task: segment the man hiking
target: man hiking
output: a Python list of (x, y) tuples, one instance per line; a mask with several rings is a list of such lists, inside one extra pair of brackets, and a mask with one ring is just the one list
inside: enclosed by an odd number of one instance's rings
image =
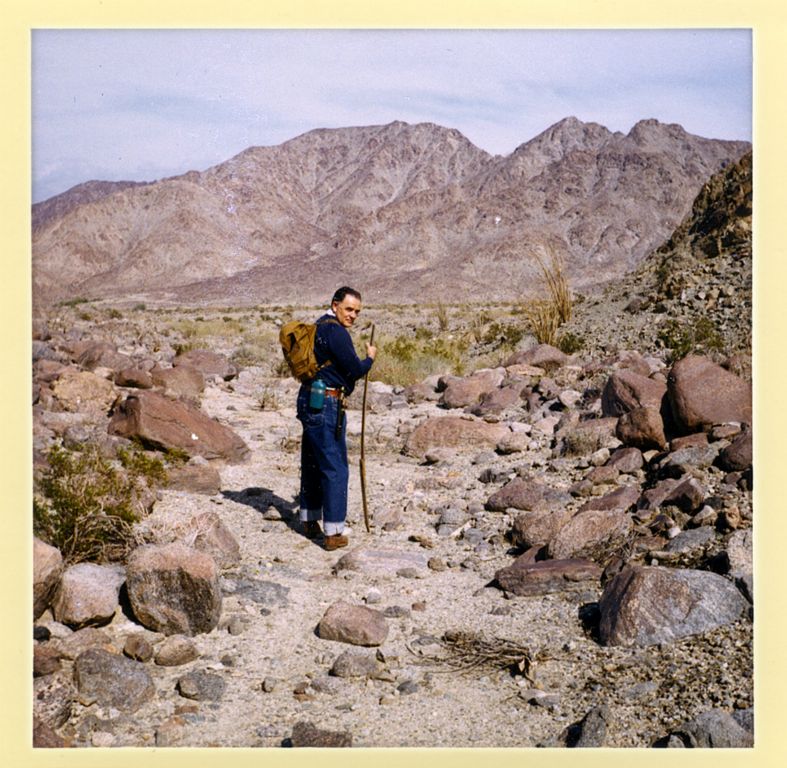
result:
[(297, 400), (297, 416), (303, 427), (301, 451), (300, 516), (304, 534), (309, 538), (318, 538), (322, 533), (319, 520), (324, 521), (324, 548), (329, 551), (348, 545), (348, 539), (344, 532), (347, 507), (347, 493), (349, 474), (346, 445), (346, 421), (344, 417), (344, 400), (353, 390), (357, 380), (363, 378), (372, 366), (377, 351), (375, 346), (367, 343), (367, 358), (361, 361), (356, 354), (349, 331), (361, 311), (361, 294), (346, 286), (337, 290), (332, 299), (330, 310), (317, 320), (314, 349), (319, 369), (315, 377), (302, 383)]

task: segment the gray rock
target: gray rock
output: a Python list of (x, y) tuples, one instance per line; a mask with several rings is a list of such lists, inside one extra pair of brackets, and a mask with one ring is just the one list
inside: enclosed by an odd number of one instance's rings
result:
[(347, 732), (323, 730), (306, 721), (299, 721), (293, 728), (292, 735), (290, 740), (292, 747), (308, 747), (329, 748), (352, 747), (352, 735)]
[(603, 747), (605, 743), (608, 725), (610, 721), (610, 712), (608, 706), (599, 706), (589, 711), (579, 724), (576, 738), (569, 743), (569, 746), (577, 748), (594, 748)]
[(752, 733), (740, 725), (732, 715), (722, 709), (713, 709), (701, 713), (695, 719), (684, 724), (674, 731), (672, 735), (678, 737), (683, 743), (683, 747), (696, 748), (746, 748), (754, 746)]
[(74, 663), (74, 680), (82, 703), (88, 705), (95, 702), (104, 707), (112, 707), (124, 712), (134, 712), (154, 697), (155, 687), (146, 667), (141, 663), (101, 649), (92, 649), (84, 652), (77, 657)]
[(648, 646), (659, 643), (669, 643), (684, 637), (699, 634), (736, 621), (748, 612), (748, 603), (732, 583), (723, 577), (711, 572), (657, 567), (635, 566), (626, 568), (607, 584), (599, 604), (601, 616), (600, 637), (603, 644)]
[(63, 573), (58, 591), (52, 606), (55, 619), (74, 628), (105, 624), (110, 621), (119, 605), (119, 592), (125, 578), (121, 570), (113, 567), (84, 562), (71, 566)]
[(146, 662), (153, 658), (154, 652), (152, 645), (142, 634), (138, 633), (127, 637), (123, 648), (123, 653), (128, 657), (136, 661)]
[(384, 642), (388, 634), (389, 628), (384, 616), (378, 611), (362, 606), (356, 606), (343, 601), (339, 601), (330, 606), (319, 623), (317, 630), (320, 637), (324, 639), (364, 646), (379, 646)]
[(180, 634), (192, 635), (211, 631), (217, 626), (221, 612), (222, 598), (215, 561), (208, 555), (176, 542), (165, 546), (145, 545), (134, 550), (129, 558), (127, 569), (127, 584), (129, 599), (135, 615), (144, 626), (167, 635)]
[(680, 533), (666, 545), (665, 551), (676, 554), (689, 554), (702, 550), (715, 540), (716, 536), (713, 530), (707, 527), (685, 530)]
[(384, 672), (384, 666), (374, 653), (366, 653), (358, 651), (347, 650), (338, 657), (330, 670), (330, 674), (342, 678), (376, 678)]
[(33, 679), (33, 714), (51, 728), (56, 729), (61, 727), (71, 718), (77, 694), (76, 689), (71, 680), (64, 674), (54, 674)]
[(180, 678), (177, 683), (177, 688), (181, 696), (189, 699), (201, 701), (219, 701), (223, 696), (226, 686), (226, 681), (219, 675), (203, 671), (194, 671)]
[(353, 571), (369, 575), (395, 577), (400, 570), (407, 568), (413, 568), (422, 573), (427, 573), (427, 557), (419, 552), (409, 552), (393, 549), (381, 549), (359, 548), (351, 551), (339, 559), (335, 566), (335, 571)]
[(745, 576), (753, 574), (753, 546), (752, 533), (751, 529), (743, 529), (733, 532), (727, 542), (726, 547), (726, 551), (729, 563), (729, 573), (735, 576)]

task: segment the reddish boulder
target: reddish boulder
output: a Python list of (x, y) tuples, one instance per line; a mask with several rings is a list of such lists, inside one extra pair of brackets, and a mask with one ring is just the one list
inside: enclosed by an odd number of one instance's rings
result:
[(449, 381), (439, 401), (448, 408), (461, 408), (478, 404), (482, 397), (495, 390), (499, 387), (505, 376), (504, 369), (484, 369), (476, 372), (465, 378), (454, 378)]
[(608, 554), (624, 543), (633, 529), (633, 519), (624, 509), (614, 508), (601, 510), (593, 509), (578, 513), (565, 524), (549, 544), (548, 549), (549, 556), (554, 559), (581, 558), (604, 560)]
[(108, 428), (109, 434), (140, 440), (144, 446), (156, 449), (181, 449), (192, 455), (199, 455), (209, 459), (221, 458), (233, 463), (244, 461), (250, 453), (248, 446), (235, 432), (211, 418), (198, 409), (183, 402), (172, 400), (156, 392), (142, 391), (137, 394), (130, 395), (115, 410)]
[(149, 371), (153, 384), (164, 389), (165, 393), (177, 397), (198, 399), (204, 390), (205, 384), (204, 377), (198, 370), (186, 365), (182, 365), (176, 368), (163, 368), (156, 366)]
[(324, 639), (364, 646), (379, 646), (384, 642), (388, 634), (389, 628), (385, 618), (381, 612), (362, 606), (352, 605), (344, 601), (338, 601), (328, 609), (317, 627), (318, 635)]
[(537, 481), (516, 477), (491, 496), (486, 503), (486, 509), (494, 511), (504, 511), (509, 508), (524, 510), (545, 512), (563, 509), (571, 500), (570, 495), (563, 491), (557, 490)]
[(668, 377), (668, 396), (674, 418), (680, 430), (685, 433), (708, 430), (717, 424), (735, 422), (752, 424), (752, 398), (751, 385), (747, 382), (706, 358), (696, 355), (689, 355), (674, 364)]
[(649, 406), (635, 408), (619, 417), (616, 429), (616, 434), (619, 440), (629, 447), (638, 448), (642, 450), (657, 449), (661, 450), (667, 447), (667, 441), (664, 428), (664, 423), (659, 409)]
[(444, 416), (446, 417), (431, 418), (421, 423), (409, 436), (403, 450), (407, 455), (423, 458), (430, 449), (442, 447), (462, 448), (468, 450), (476, 450), (482, 448), (493, 449), (509, 432), (509, 428), (504, 424), (491, 424), (480, 420), (455, 416)]
[(533, 561), (526, 552), (511, 565), (496, 571), (495, 580), (502, 589), (513, 594), (527, 596), (540, 595), (584, 587), (588, 581), (597, 582), (601, 577), (602, 569), (591, 561), (579, 559)]
[(663, 383), (627, 370), (623, 370), (612, 374), (609, 378), (602, 393), (602, 412), (604, 416), (619, 416), (640, 407), (647, 406), (660, 410), (667, 388)]

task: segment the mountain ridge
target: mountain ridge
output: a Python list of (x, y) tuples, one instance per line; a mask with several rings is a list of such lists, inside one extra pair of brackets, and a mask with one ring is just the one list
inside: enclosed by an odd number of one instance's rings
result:
[(747, 151), (750, 143), (707, 139), (689, 134), (681, 126), (643, 119), (625, 135), (569, 116), (504, 156), (490, 155), (456, 130), (431, 123), (403, 123), (310, 131), (273, 147), (250, 147), (216, 166), (148, 183), (88, 183), (70, 209), (67, 192), (33, 230), (34, 299), (44, 304), (77, 296), (118, 299), (135, 294), (170, 300), (251, 302), (317, 300), (332, 283), (348, 282), (362, 286), (378, 301), (402, 300), (402, 296), (461, 297), (471, 289), (482, 299), (525, 294), (536, 270), (532, 254), (552, 249), (563, 257), (572, 283), (581, 288), (616, 278), (630, 269), (668, 237), (685, 215), (701, 185), (715, 172)]

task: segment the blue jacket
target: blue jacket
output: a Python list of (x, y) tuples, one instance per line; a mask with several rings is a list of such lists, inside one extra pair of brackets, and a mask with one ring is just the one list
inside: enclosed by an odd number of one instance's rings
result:
[(329, 388), (343, 387), (346, 394), (351, 394), (357, 380), (365, 376), (372, 366), (374, 360), (368, 357), (362, 360), (356, 354), (349, 331), (336, 321), (334, 316), (326, 313), (317, 320), (318, 325), (315, 340), (315, 354), (318, 364), (322, 365), (328, 359), (332, 363), (322, 368), (317, 377), (323, 380)]

